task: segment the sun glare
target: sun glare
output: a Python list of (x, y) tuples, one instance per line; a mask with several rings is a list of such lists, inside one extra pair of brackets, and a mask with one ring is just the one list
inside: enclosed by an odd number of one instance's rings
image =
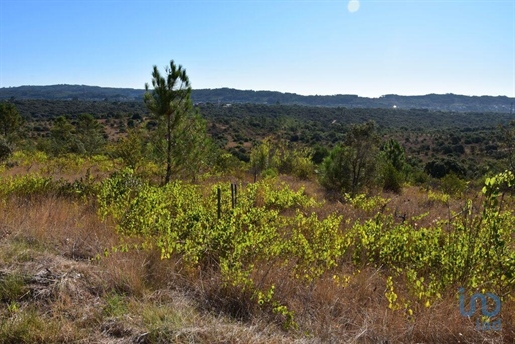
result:
[(348, 4), (348, 11), (351, 13), (353, 13), (358, 11), (360, 7), (360, 3), (359, 0), (350, 0)]

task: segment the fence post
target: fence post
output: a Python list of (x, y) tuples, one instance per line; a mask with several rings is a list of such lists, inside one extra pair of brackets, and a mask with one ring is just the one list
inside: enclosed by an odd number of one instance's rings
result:
[(234, 184), (234, 208), (237, 204), (237, 184)]
[(231, 201), (232, 209), (236, 208), (235, 207), (235, 184), (233, 183), (231, 183)]
[(220, 187), (218, 187), (217, 192), (217, 211), (218, 219), (222, 218), (221, 217), (221, 191)]

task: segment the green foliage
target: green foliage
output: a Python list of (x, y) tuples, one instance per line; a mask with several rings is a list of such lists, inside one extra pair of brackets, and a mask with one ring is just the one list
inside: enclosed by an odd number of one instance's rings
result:
[(94, 155), (88, 158), (87, 161), (88, 162), (94, 165), (99, 171), (104, 172), (109, 172), (113, 171), (115, 167), (120, 161), (111, 157), (101, 154), (97, 155)]
[(47, 338), (43, 335), (48, 324), (46, 324), (44, 320), (40, 318), (36, 312), (32, 310), (26, 311), (17, 311), (13, 312), (11, 317), (0, 322), (0, 343), (41, 343), (50, 341), (54, 338)]
[[(392, 311), (404, 310), (411, 315), (417, 304), (431, 307), (435, 300), (459, 286), (475, 290), (487, 289), (502, 297), (509, 295), (515, 286), (515, 264), (512, 201), (513, 174), (507, 172), (487, 178), (481, 196), (472, 201), (463, 198), (468, 183), (461, 179), (493, 174), (505, 168), (505, 159), (512, 159), (513, 132), (507, 133), (505, 145), (498, 147), (499, 135), (489, 128), (469, 128), (470, 121), (482, 126), (492, 114), (454, 114), (434, 113), (430, 116), (417, 110), (407, 111), (308, 108), (238, 104), (227, 108), (203, 103), (210, 133), (225, 145), (229, 142), (246, 157), (250, 141), (274, 132), (274, 138), (253, 147), (250, 164), (260, 172), (263, 180), (239, 189), (237, 206), (231, 206), (229, 185), (206, 183), (202, 187), (177, 180), (159, 188), (143, 179), (163, 174), (162, 166), (170, 162), (173, 177), (193, 179), (208, 166), (215, 166), (214, 172), (235, 176), (248, 167), (230, 154), (220, 154), (212, 148), (206, 132), (206, 122), (192, 111), (171, 115), (169, 124), (177, 122), (171, 135), (167, 135), (167, 117), (157, 117), (136, 135), (132, 131), (114, 147), (116, 162), (98, 153), (103, 150), (102, 127), (90, 116), (80, 114), (90, 110), (58, 109), (71, 116), (56, 120), (50, 133), (51, 122), (41, 116), (33, 125), (45, 149), (59, 157), (53, 158), (42, 152), (4, 151), (9, 161), (1, 168), (42, 166), (42, 174), (80, 171), (91, 165), (103, 172), (111, 172), (120, 161), (129, 168), (116, 173), (97, 186), (90, 174), (71, 183), (35, 174), (0, 179), (1, 198), (57, 195), (87, 197), (97, 195), (100, 216), (113, 218), (120, 234), (144, 248), (159, 249), (163, 258), (177, 258), (178, 268), (188, 272), (208, 268), (221, 274), (224, 287), (239, 290), (244, 301), (282, 318), (284, 327), (295, 327), (294, 312), (276, 290), (289, 283), (277, 283), (276, 272), (307, 287), (316, 287), (317, 280), (333, 276), (339, 287), (348, 285), (350, 277), (343, 271), (374, 267), (386, 280), (385, 296)], [(426, 173), (440, 179), (441, 191), (429, 190), (424, 205), (448, 209), (441, 220), (421, 221), (428, 213), (410, 217), (391, 216), (386, 198), (365, 196), (362, 192), (377, 181), (386, 190), (399, 192), (405, 179), (427, 184), (428, 176), (421, 170), (425, 165)], [(294, 190), (273, 178), (281, 173), (308, 179), (314, 171), (312, 161), (323, 164), (317, 172), (325, 188), (342, 193), (346, 203), (334, 209), (356, 211), (360, 219), (343, 223), (339, 214), (317, 215), (311, 208), (321, 206), (304, 194), (303, 189)], [(128, 112), (135, 113), (126, 103), (113, 108), (106, 105), (97, 113), (118, 126), (125, 125)], [(381, 133), (408, 143), (406, 153), (398, 141), (390, 139), (379, 152), (376, 129), (372, 123), (350, 127), (345, 137), (345, 124), (362, 122), (364, 118), (375, 118), (381, 125)], [(7, 312), (14, 317), (7, 320), (11, 330), (23, 317), (15, 297), (5, 297)], [(114, 297), (109, 299), (104, 314), (116, 316), (125, 310), (123, 301)], [(440, 128), (450, 124), (461, 126), (463, 130), (424, 131), (424, 127), (433, 124)], [(18, 294), (15, 281), (0, 278), (0, 287)], [(407, 134), (404, 129), (382, 129), (407, 122), (406, 127), (421, 127)], [(218, 187), (222, 193), (221, 218), (217, 217), (216, 198)], [(144, 114), (143, 104), (132, 104), (136, 113)], [(121, 244), (117, 250), (129, 250), (129, 244)], [(414, 173), (408, 173), (406, 154)], [(286, 139), (299, 145), (285, 144), (280, 139)], [(171, 143), (171, 160), (166, 154)], [(0, 324), (3, 335), (8, 325)], [(35, 113), (48, 113), (52, 111), (29, 111)], [(133, 120), (144, 120), (139, 114)], [(466, 155), (458, 161), (455, 156)], [(330, 155), (327, 147), (334, 147)]]
[(396, 169), (392, 163), (387, 163), (382, 166), (381, 177), (383, 186), (383, 190), (392, 192), (396, 193), (400, 193), (402, 189), (403, 176), (400, 171)]
[(75, 126), (64, 116), (59, 117), (54, 121), (53, 126), (50, 131), (50, 135), (49, 142), (41, 147), (50, 151), (53, 155), (58, 156), (71, 153), (91, 156), (101, 153), (106, 143), (104, 136), (104, 130), (101, 124), (90, 114), (80, 114), (78, 118)]
[(87, 202), (90, 200), (95, 198), (98, 192), (99, 186), (98, 184), (90, 173), (88, 168), (88, 170), (84, 176), (74, 180), (75, 181), (68, 181), (58, 180), (58, 195), (60, 196), (73, 198), (83, 200), (81, 201)]
[[(280, 271), (299, 283), (309, 286), (325, 276), (337, 276), (339, 266), (345, 265), (358, 270), (368, 266), (380, 267), (387, 272), (385, 296), (392, 310), (403, 310), (413, 313), (414, 305), (419, 304), (429, 307), (442, 295), (457, 285), (471, 289), (487, 288), (497, 295), (507, 295), (515, 288), (514, 214), (504, 205), (509, 196), (504, 193), (515, 186), (515, 176), (508, 171), (486, 179), (482, 190), (483, 203), (478, 205), (464, 199), (462, 208), (442, 219), (421, 227), (420, 222), (428, 213), (409, 218), (400, 223), (398, 219), (384, 211), (389, 199), (349, 193), (344, 195), (347, 204), (367, 214), (366, 218), (343, 224), (341, 215), (333, 214), (322, 217), (312, 210), (322, 205), (305, 195), (303, 188), (295, 190), (273, 178), (265, 178), (256, 183), (239, 187), (237, 202), (233, 208), (229, 184), (221, 183), (201, 186), (175, 180), (162, 187), (153, 186), (137, 177), (132, 169), (128, 168), (113, 174), (97, 187), (88, 176), (74, 184), (39, 176), (35, 174), (6, 178), (0, 180), (0, 195), (29, 197), (36, 195), (80, 193), (97, 196), (99, 216), (113, 218), (122, 237), (131, 237), (130, 242), (139, 242), (138, 248), (159, 249), (163, 258), (177, 257), (180, 267), (188, 271), (206, 268), (220, 272), (225, 288), (237, 288), (250, 303), (280, 317), (285, 327), (296, 327), (294, 313), (276, 291), (273, 272)], [(23, 292), (23, 283), (1, 276), (0, 293), (4, 302), (15, 302)], [(449, 205), (451, 198), (448, 194), (430, 191), (427, 200)], [(113, 298), (105, 310), (113, 315), (124, 305)], [(217, 189), (221, 190), (221, 216), (217, 217)], [(118, 249), (124, 251), (131, 247), (123, 243)], [(17, 159), (23, 160), (24, 156), (17, 152)], [(11, 310), (17, 311), (14, 303)]]
[(381, 160), (380, 175), (382, 186), (385, 191), (389, 191), (397, 193), (401, 192), (404, 179), (403, 173), (407, 172), (407, 167), (404, 150), (397, 140), (393, 139), (389, 139), (382, 147), (381, 156), (380, 154)]
[(193, 113), (182, 120), (177, 126), (175, 135), (173, 135), (172, 158), (173, 173), (179, 173), (184, 177), (192, 180), (196, 180), (197, 176), (204, 171), (212, 167), (216, 157), (217, 151), (206, 131), (206, 121), (201, 117), (199, 113)]
[[(478, 212), (473, 210), (472, 201), (467, 200), (461, 212), (452, 214), (448, 219), (435, 222), (430, 227), (419, 227), (416, 222), (427, 213), (400, 224), (395, 222), (393, 217), (377, 214), (375, 218), (367, 220), (362, 223), (356, 222), (350, 232), (346, 234), (352, 242), (352, 257), (356, 265), (371, 264), (387, 268), (395, 273), (399, 280), (405, 279), (415, 301), (423, 300), (428, 306), (448, 288), (458, 285), (472, 289), (487, 287), (498, 295), (504, 295), (515, 287), (515, 262), (514, 239), (512, 235), (512, 229), (515, 224), (515, 218), (511, 212), (502, 209), (501, 192), (502, 187), (512, 187), (515, 183), (515, 179), (509, 171), (487, 180), (483, 191), (485, 198), (482, 210)], [(396, 298), (393, 289), (387, 292), (387, 296), (392, 306)]]
[(351, 170), (350, 159), (351, 153), (350, 148), (339, 145), (330, 151), (329, 156), (324, 159), (322, 166), (323, 170), (321, 178), (321, 183), (326, 189), (341, 192), (347, 192), (351, 190)]
[(383, 145), (382, 150), (386, 162), (392, 166), (395, 170), (400, 172), (403, 171), (405, 163), (405, 155), (404, 150), (397, 140), (393, 139), (390, 139)]
[[(515, 218), (510, 212), (501, 210), (501, 191), (514, 183), (513, 175), (508, 172), (487, 180), (484, 191), (485, 199), (482, 211), (476, 213), (468, 200), (461, 212), (423, 228), (417, 224), (427, 213), (398, 224), (392, 215), (381, 215), (389, 200), (378, 197), (371, 198), (364, 195), (346, 196), (347, 201), (354, 207), (375, 215), (367, 220), (355, 222), (346, 233), (339, 228), (343, 217), (332, 214), (321, 220), (315, 213), (306, 213), (307, 209), (318, 204), (305, 196), (302, 189), (294, 191), (285, 185), (268, 178), (247, 186), (239, 193), (236, 208), (231, 207), (228, 185), (214, 184), (208, 196), (197, 186), (176, 182), (160, 188), (140, 183), (121, 183), (133, 179), (130, 171), (125, 171), (124, 177), (114, 176), (103, 183), (105, 189), (98, 198), (103, 210), (118, 219), (118, 231), (123, 234), (143, 238), (146, 247), (158, 247), (164, 259), (180, 255), (182, 264), (191, 267), (209, 267), (219, 269), (227, 286), (238, 287), (260, 307), (292, 317), (290, 326), (294, 326), (293, 315), (273, 291), (273, 285), (263, 284), (269, 271), (273, 268), (288, 272), (290, 278), (309, 284), (338, 267), (344, 257), (349, 257), (357, 269), (370, 265), (387, 268), (392, 275), (387, 281), (386, 296), (393, 311), (404, 308), (412, 313), (411, 305), (419, 302), (428, 307), (448, 289), (458, 284), (470, 288), (485, 287), (495, 281), (495, 292), (502, 296), (515, 285), (515, 261), (514, 244), (510, 229), (515, 225)], [(403, 280), (411, 298), (400, 297), (394, 284)], [(222, 191), (221, 219), (217, 217), (216, 195), (219, 187)], [(263, 263), (268, 266), (269, 270), (262, 270)]]
[(342, 216), (331, 215), (323, 220), (319, 220), (314, 212), (308, 217), (298, 211), (292, 223), (292, 231), (290, 240), (292, 244), (286, 245), (286, 250), (291, 257), (296, 257), (296, 264), (294, 269), (295, 277), (300, 277), (305, 279), (311, 281), (321, 276), (322, 274), (338, 265), (338, 260), (346, 249), (344, 238), (338, 229), (339, 225), (342, 220)]
[(12, 155), (13, 151), (12, 146), (4, 139), (0, 139), (0, 162), (2, 162), (6, 160)]
[(484, 187), (482, 189), (482, 193), (486, 196), (485, 205), (489, 208), (498, 206), (499, 202), (498, 198), (504, 190), (512, 188), (515, 184), (515, 180), (514, 173), (510, 171), (506, 171), (497, 175), (489, 178), (486, 178)]
[(369, 197), (364, 194), (350, 195), (352, 194), (344, 194), (345, 201), (352, 205), (354, 208), (362, 210), (371, 213), (378, 212), (382, 210), (386, 205), (391, 199), (387, 199), (380, 197), (382, 196), (377, 196)]
[(506, 157), (506, 163), (507, 167), (513, 172), (515, 172), (515, 121), (511, 120), (509, 124), (501, 127), (500, 129), (501, 139), (501, 144), (505, 151), (507, 152)]
[(61, 116), (56, 119), (50, 133), (50, 139), (51, 143), (50, 148), (52, 154), (57, 156), (63, 154), (72, 152), (77, 153), (83, 153), (80, 143), (77, 139), (75, 135), (75, 128), (65, 117)]
[(89, 197), (96, 195), (98, 191), (98, 186), (92, 177), (89, 173), (73, 181), (69, 181), (62, 179), (55, 179), (51, 177), (44, 177), (36, 173), (10, 177), (0, 178), (0, 195), (5, 198), (12, 197), (16, 197), (28, 199), (32, 199), (36, 197), (51, 196), (70, 197), (87, 201)]
[(313, 149), (312, 159), (313, 163), (317, 164), (317, 165), (322, 163), (324, 159), (325, 158), (329, 155), (329, 151), (327, 147), (319, 145), (315, 145), (315, 147)]
[(48, 160), (48, 156), (45, 152), (39, 151), (33, 151), (31, 152), (19, 150), (14, 152), (10, 158), (9, 162), (14, 165), (25, 166), (27, 167), (37, 163), (38, 164), (45, 164)]
[(428, 190), (427, 195), (428, 201), (442, 204), (447, 205), (449, 204), (450, 196), (451, 195), (447, 194), (437, 191)]
[(77, 138), (80, 143), (80, 150), (84, 152), (86, 155), (90, 156), (101, 153), (106, 141), (103, 135), (103, 129), (101, 125), (92, 115), (88, 114), (82, 114), (78, 116), (78, 122), (76, 126)]
[(419, 170), (416, 170), (410, 174), (409, 180), (416, 185), (422, 185), (426, 184), (429, 180), (429, 178), (428, 174), (423, 171)]
[(18, 112), (15, 105), (9, 102), (2, 102), (0, 105), (0, 133), (4, 139), (10, 141), (12, 137), (20, 128), (23, 122), (22, 118)]
[(4, 178), (0, 179), (0, 194), (4, 196), (11, 196), (26, 197), (28, 198), (39, 195), (46, 195), (52, 192), (57, 192), (59, 186), (59, 182), (55, 181), (50, 177), (43, 177), (38, 174), (28, 174), (19, 176)]
[(314, 173), (314, 166), (312, 160), (312, 150), (307, 148), (300, 148), (286, 147), (282, 146), (276, 153), (276, 162), (278, 171), (283, 174), (293, 175), (301, 179), (307, 179)]
[[(421, 96), (409, 96), (389, 95), (377, 98), (369, 98), (352, 95), (305, 96), (296, 94), (271, 91), (257, 91), (223, 88), (195, 90), (192, 96), (196, 102), (216, 104), (221, 98), (230, 103), (237, 103), (257, 105), (270, 104), (269, 107), (297, 107), (307, 108), (309, 112), (314, 109), (346, 111), (351, 110), (382, 110), (388, 113), (384, 117), (385, 122), (394, 121), (401, 125), (410, 126), (410, 122), (403, 118), (402, 114), (408, 112), (415, 112), (414, 116), (416, 121), (431, 123), (432, 116), (438, 116), (433, 125), (447, 127), (456, 122), (464, 124), (469, 124), (462, 120), (462, 113), (456, 111), (456, 104), (462, 104), (466, 108), (475, 113), (495, 111), (497, 116), (501, 115), (510, 116), (509, 100), (499, 104), (499, 97), (491, 96), (474, 97), (452, 94), (439, 95), (433, 94)], [(105, 99), (105, 102), (91, 101), (95, 103), (105, 103), (97, 105), (123, 105), (118, 100), (135, 99), (141, 99), (141, 91), (136, 89), (118, 88), (77, 85), (53, 85), (49, 86), (37, 86), (5, 87), (0, 90), (0, 99), (16, 98), (18, 103), (30, 98), (46, 103), (60, 99), (64, 102), (68, 99), (81, 99), (92, 100)], [(481, 114), (474, 124), (480, 126), (485, 120)], [(450, 113), (435, 111), (429, 113), (429, 108), (453, 112)], [(392, 103), (399, 105), (396, 109), (392, 109)], [(278, 103), (287, 105), (277, 105)]]
[(229, 153), (221, 153), (216, 156), (215, 165), (215, 171), (220, 173), (224, 172), (228, 175), (233, 175), (244, 168), (244, 163), (237, 158), (233, 155)]
[(323, 163), (323, 170), (321, 178), (321, 182), (327, 189), (342, 192), (346, 192), (357, 193), (365, 187), (370, 185), (374, 179), (377, 168), (378, 136), (376, 132), (376, 124), (370, 121), (365, 123), (352, 125), (345, 137), (343, 145), (338, 146), (333, 149)]
[(445, 193), (455, 197), (459, 197), (462, 196), (468, 184), (466, 181), (461, 179), (453, 173), (450, 173), (446, 175), (441, 179), (441, 183), (442, 191)]
[(450, 158), (445, 158), (443, 159), (432, 160), (426, 163), (425, 168), (425, 172), (434, 178), (442, 178), (449, 173), (453, 173), (459, 176), (466, 176), (466, 171), (462, 164), (454, 159)]
[[(151, 143), (151, 150), (146, 149), (156, 163), (166, 165), (165, 183), (169, 182), (172, 175), (177, 178), (181, 177), (195, 180), (200, 173), (213, 166), (218, 153), (207, 133), (206, 121), (200, 115), (197, 110), (193, 110), (189, 96), (191, 89), (188, 78), (180, 65), (177, 69), (172, 60), (170, 69), (167, 69), (168, 79), (165, 83), (158, 72), (154, 69), (154, 90), (152, 94), (147, 91), (145, 98), (147, 106), (157, 121), (157, 128), (150, 131), (149, 143)], [(138, 145), (137, 138), (132, 135), (125, 144)], [(168, 105), (160, 103), (167, 99), (172, 103)], [(127, 161), (130, 151), (123, 154)], [(167, 82), (171, 84), (166, 86)]]
[(251, 150), (250, 163), (255, 174), (260, 172), (267, 176), (274, 176), (273, 170), (283, 174), (293, 175), (301, 179), (307, 179), (314, 173), (314, 167), (311, 158), (312, 151), (307, 148), (301, 148), (289, 147), (285, 144), (277, 143), (273, 143), (269, 136)]
[[(296, 191), (292, 190), (284, 183), (277, 183), (272, 179), (265, 179), (239, 190), (236, 208), (231, 206), (229, 185), (215, 184), (206, 196), (198, 186), (175, 181), (161, 188), (134, 181), (133, 172), (128, 169), (103, 181), (98, 199), (101, 216), (111, 215), (117, 222), (118, 231), (124, 235), (142, 238), (144, 247), (158, 247), (164, 259), (180, 254), (183, 264), (192, 267), (199, 266), (219, 269), (227, 286), (236, 286), (248, 291), (253, 302), (263, 303), (272, 310), (285, 316), (291, 323), (287, 326), (293, 326), (292, 314), (280, 300), (272, 299), (264, 302), (261, 295), (269, 288), (261, 283), (263, 271), (258, 266), (265, 264), (288, 268), (292, 277), (308, 282), (312, 281), (337, 265), (344, 246), (339, 227), (341, 217), (333, 215), (321, 220), (313, 213), (305, 215), (305, 209), (316, 206), (316, 202), (305, 195), (302, 188)], [(222, 190), (221, 218), (217, 218), (216, 197), (218, 188)]]
[(266, 138), (258, 145), (253, 148), (250, 155), (250, 163), (254, 172), (256, 174), (269, 168), (273, 167), (273, 163), (274, 153), (272, 147), (272, 143), (271, 138)]
[[(343, 141), (347, 128), (350, 124), (373, 120), (378, 123), (383, 137), (396, 139), (406, 150), (405, 155), (415, 173), (427, 163), (434, 162), (448, 172), (450, 167), (461, 178), (475, 179), (488, 174), (496, 173), (505, 169), (513, 155), (513, 144), (509, 132), (513, 129), (508, 126), (506, 136), (490, 123), (506, 123), (511, 120), (509, 114), (428, 112), (424, 110), (335, 108), (320, 108), (279, 105), (270, 106), (262, 104), (233, 104), (227, 107), (204, 103), (195, 106), (207, 121), (209, 134), (220, 148), (224, 148), (242, 161), (248, 162), (250, 148), (256, 141), (274, 132), (274, 145), (282, 141), (294, 142), (301, 149), (305, 147), (314, 148), (313, 159), (319, 165), (329, 150)], [(17, 148), (39, 149), (51, 154), (56, 146), (50, 138), (52, 123), (58, 116), (63, 115), (74, 125), (78, 126), (78, 118), (81, 114), (90, 113), (111, 128), (107, 133), (121, 132), (122, 126), (130, 128), (139, 124), (154, 134), (159, 122), (149, 117), (144, 102), (127, 102), (49, 101), (16, 99), (16, 107), (28, 122), (20, 133), (27, 133), (28, 139), (17, 141)], [(163, 129), (160, 133), (161, 140), (151, 140), (158, 146), (145, 151), (144, 156), (150, 158), (152, 163), (159, 165), (166, 163), (167, 139)], [(76, 141), (63, 151), (85, 154), (87, 149), (78, 137), (80, 133), (75, 129)], [(444, 160), (457, 159), (461, 159), (446, 167)], [(403, 171), (404, 178), (409, 178), (409, 171)], [(182, 178), (185, 173), (173, 177)], [(164, 166), (160, 174), (165, 175)], [(435, 168), (434, 177), (438, 174)]]
[(163, 130), (165, 135), (166, 155), (166, 169), (165, 184), (171, 181), (173, 166), (174, 147), (179, 141), (176, 136), (181, 132), (177, 130), (184, 125), (183, 120), (190, 113), (192, 106), (190, 97), (192, 89), (186, 72), (181, 65), (177, 66), (172, 59), (169, 67), (165, 68), (166, 78), (161, 75), (156, 65), (153, 67), (152, 80), (153, 91), (149, 92), (149, 85), (145, 84), (146, 92), (144, 96), (144, 101), (148, 109), (154, 116)]
[(144, 143), (142, 133), (136, 129), (134, 129), (129, 131), (127, 135), (116, 142), (114, 149), (115, 156), (121, 158), (125, 165), (133, 170), (137, 170), (143, 159), (144, 155)]
[(25, 278), (18, 274), (13, 274), (1, 275), (0, 273), (0, 302), (15, 302), (19, 300), (26, 292), (26, 285)]
[(98, 197), (99, 207), (99, 215), (103, 218), (109, 214), (113, 215), (115, 219), (119, 219), (128, 205), (131, 199), (131, 195), (139, 191), (143, 184), (140, 179), (134, 176), (134, 170), (127, 168), (121, 171), (113, 173), (110, 177), (102, 181), (99, 191)]
[(47, 160), (42, 168), (42, 172), (53, 174), (63, 173), (68, 172), (79, 173), (83, 168), (86, 162), (86, 160), (82, 155), (73, 153), (64, 153), (60, 155)]
[(108, 317), (119, 317), (127, 314), (128, 310), (127, 303), (123, 296), (116, 294), (111, 294), (106, 299), (106, 304), (103, 309), (103, 314)]
[[(486, 179), (483, 190), (484, 201), (480, 210), (468, 199), (459, 211), (450, 213), (447, 219), (432, 222), (425, 227), (418, 224), (428, 213), (409, 218), (401, 223), (392, 215), (382, 214), (389, 199), (349, 193), (344, 196), (348, 204), (373, 216), (351, 223), (347, 232), (341, 229), (342, 217), (334, 214), (321, 218), (307, 209), (320, 205), (305, 195), (302, 189), (294, 190), (272, 178), (266, 178), (240, 189), (236, 206), (231, 206), (229, 185), (214, 184), (208, 193), (197, 186), (177, 181), (162, 187), (156, 187), (140, 181), (127, 169), (105, 180), (102, 184), (98, 199), (101, 214), (113, 216), (121, 234), (142, 239), (143, 247), (159, 248), (163, 258), (180, 257), (181, 264), (188, 268), (211, 268), (220, 272), (227, 287), (238, 288), (256, 305), (273, 313), (282, 314), (288, 326), (295, 326), (292, 312), (274, 291), (274, 286), (267, 277), (270, 271), (281, 270), (300, 283), (310, 284), (327, 273), (332, 273), (347, 257), (357, 270), (367, 266), (381, 267), (389, 272), (385, 294), (392, 310), (404, 310), (412, 315), (415, 303), (430, 307), (445, 292), (457, 285), (472, 289), (487, 287), (498, 295), (506, 295), (515, 285), (515, 255), (512, 229), (515, 225), (515, 218), (511, 211), (503, 208), (503, 192), (513, 187), (515, 178), (510, 171)], [(448, 205), (451, 195), (438, 192), (428, 192), (428, 200)], [(222, 196), (221, 217), (217, 216), (217, 191), (220, 187)], [(404, 283), (408, 294), (400, 295), (397, 283)], [(450, 175), (441, 182), (454, 181)], [(447, 193), (454, 190), (451, 182)]]
[(387, 299), (389, 302), (389, 308), (393, 310), (394, 310), (398, 309), (398, 305), (397, 300), (398, 296), (397, 295), (394, 291), (394, 284), (391, 276), (390, 275), (387, 279), (386, 284), (386, 290), (385, 295)]
[[(178, 340), (177, 335), (178, 331), (188, 325), (189, 318), (195, 317), (194, 311), (188, 309), (185, 311), (172, 306), (168, 306), (164, 304), (154, 304), (152, 305), (144, 304), (143, 307), (138, 309), (138, 311), (141, 315), (145, 328), (148, 329), (148, 336), (144, 339), (148, 343), (164, 343), (173, 342)], [(195, 322), (196, 318), (192, 321)]]

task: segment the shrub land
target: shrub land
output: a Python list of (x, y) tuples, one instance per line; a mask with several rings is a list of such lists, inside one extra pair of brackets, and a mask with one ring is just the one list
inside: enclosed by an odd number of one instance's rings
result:
[[(147, 112), (106, 118), (92, 113), (41, 119), (21, 116), (13, 102), (2, 103), (0, 110), (0, 343), (95, 343), (238, 342), (251, 343), (318, 342), (369, 343), (515, 343), (515, 213), (513, 153), (514, 126), (506, 122), (500, 127), (467, 127), (450, 125), (436, 132), (426, 127), (388, 127), (374, 120), (389, 112), (369, 110), (373, 116), (345, 121), (342, 116), (335, 119), (271, 115), (272, 111), (287, 111), (279, 106), (191, 106), (189, 81), (183, 70), (172, 61), (163, 78), (157, 69), (152, 73), (154, 90), (147, 86), (145, 101)], [(246, 108), (262, 110), (261, 115), (235, 111)], [(423, 123), (431, 121), (432, 113), (425, 111)], [(204, 109), (219, 114), (211, 117), (203, 114)], [(290, 107), (305, 114), (310, 108)]]

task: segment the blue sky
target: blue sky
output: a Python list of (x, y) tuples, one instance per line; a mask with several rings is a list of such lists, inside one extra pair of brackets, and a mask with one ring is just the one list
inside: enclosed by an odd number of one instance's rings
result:
[(417, 95), (432, 93), (451, 93), (469, 95), (503, 95), (515, 97), (515, 0), (462, 1), (354, 0), (350, 1), (214, 0), (195, 1), (153, 0), (102, 0), (0, 0), (0, 87), (27, 85), (78, 84), (117, 87), (144, 88), (144, 84), (151, 81), (152, 66), (156, 65), (162, 69), (172, 60), (186, 68), (194, 89), (228, 87), (239, 89), (270, 90), (303, 94), (357, 94), (361, 96), (377, 97), (386, 94)]

